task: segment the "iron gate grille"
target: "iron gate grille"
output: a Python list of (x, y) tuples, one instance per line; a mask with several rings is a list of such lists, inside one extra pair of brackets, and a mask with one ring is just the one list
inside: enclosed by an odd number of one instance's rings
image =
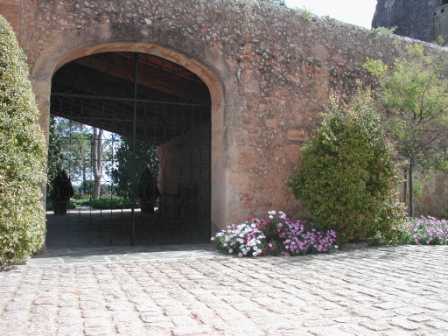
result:
[[(136, 86), (133, 98), (118, 98), (66, 93), (52, 93), (51, 114), (60, 130), (58, 136), (63, 169), (71, 180), (74, 190), (70, 208), (65, 216), (49, 216), (47, 245), (67, 246), (80, 245), (109, 245), (194, 242), (207, 241), (210, 236), (210, 106), (206, 105), (138, 99)], [(151, 167), (146, 151), (154, 154), (155, 147), (160, 161), (157, 167)]]

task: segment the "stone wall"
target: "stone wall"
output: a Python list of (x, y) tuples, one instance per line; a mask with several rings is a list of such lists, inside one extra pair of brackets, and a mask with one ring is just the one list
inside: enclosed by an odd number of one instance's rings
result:
[[(377, 37), (367, 30), (328, 19), (311, 18), (299, 11), (280, 7), (272, 7), (265, 1), (207, 0), (127, 0), (125, 7), (121, 0), (102, 2), (79, 0), (16, 1), (21, 4), (16, 18), (11, 19), (19, 34), (21, 44), (28, 54), (31, 71), (31, 77), (42, 115), (41, 124), (45, 133), (48, 126), (48, 108), (52, 74), (60, 65), (79, 57), (103, 51), (136, 51), (154, 54), (180, 64), (198, 75), (208, 86), (212, 99), (212, 221), (215, 228), (273, 208), (283, 209), (294, 215), (300, 208), (287, 188), (287, 181), (298, 160), (300, 147), (312, 132), (331, 93), (350, 94), (358, 79), (364, 80), (367, 76), (359, 67), (368, 58), (382, 58), (388, 63), (402, 51), (409, 40), (396, 37)], [(427, 45), (428, 50), (437, 54), (443, 50)]]

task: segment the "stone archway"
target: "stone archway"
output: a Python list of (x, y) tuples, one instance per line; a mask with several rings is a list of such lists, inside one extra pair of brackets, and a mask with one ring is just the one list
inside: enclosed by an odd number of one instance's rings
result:
[(225, 204), (224, 143), (224, 98), (222, 86), (220, 82), (213, 72), (198, 62), (179, 53), (153, 44), (135, 43), (107, 43), (88, 47), (75, 49), (50, 58), (46, 57), (38, 60), (32, 74), (32, 78), (39, 108), (41, 113), (40, 124), (44, 132), (48, 134), (50, 107), (51, 86), (52, 78), (58, 69), (74, 60), (91, 55), (115, 52), (129, 52), (153, 55), (177, 64), (185, 68), (199, 77), (208, 88), (211, 100), (211, 227), (212, 232), (226, 223), (225, 216)]

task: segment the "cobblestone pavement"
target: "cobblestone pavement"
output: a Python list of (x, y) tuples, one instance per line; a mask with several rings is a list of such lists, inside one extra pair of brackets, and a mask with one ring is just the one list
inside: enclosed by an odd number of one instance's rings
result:
[(120, 335), (173, 335), (177, 336), (198, 335), (320, 335), (324, 336), (357, 335), (367, 336), (372, 335), (448, 335), (448, 247), (408, 247), (370, 249), (324, 255), (290, 258), (241, 259), (219, 256), (211, 252), (143, 252), (81, 256), (77, 255), (33, 259), (29, 264), (0, 274), (0, 335), (65, 335), (69, 336)]

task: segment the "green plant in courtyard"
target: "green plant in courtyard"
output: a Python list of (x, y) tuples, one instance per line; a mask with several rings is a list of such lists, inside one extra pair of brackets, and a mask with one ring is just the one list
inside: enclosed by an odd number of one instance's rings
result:
[(302, 15), (305, 21), (307, 22), (311, 22), (314, 16), (314, 14), (308, 9), (304, 7), (302, 9)]
[[(89, 202), (88, 206), (89, 205), (94, 209), (100, 209), (104, 210), (109, 209), (128, 209), (132, 207), (132, 203), (129, 199), (119, 196), (103, 196), (97, 199), (93, 199)], [(138, 206), (135, 203), (134, 206)]]
[(42, 189), (45, 179), (45, 142), (38, 125), (38, 112), (28, 75), (28, 69), (25, 55), (19, 47), (15, 36), (10, 26), (4, 18), (0, 16), (0, 267), (13, 263), (20, 262), (41, 248), (43, 242), (45, 229), (45, 215), (43, 207), (43, 196)]
[(442, 166), (447, 159), (448, 137), (448, 81), (443, 76), (443, 62), (425, 54), (423, 46), (419, 45), (414, 45), (408, 49), (406, 57), (398, 58), (391, 68), (379, 60), (368, 60), (364, 66), (379, 81), (378, 101), (385, 110), (387, 131), (396, 146), (399, 157), (407, 162), (406, 172), (409, 198), (408, 203), (409, 215), (414, 216), (414, 186), (413, 179), (415, 168), (436, 168)]
[(390, 27), (392, 28), (384, 27), (380, 26), (380, 27), (373, 28), (370, 32), (371, 35), (376, 37), (389, 36), (393, 35), (395, 32), (397, 28), (398, 27)]
[(132, 198), (136, 199), (140, 186), (140, 181), (145, 170), (148, 169), (152, 176), (157, 176), (159, 171), (159, 163), (157, 155), (157, 149), (155, 145), (149, 144), (139, 141), (136, 142), (134, 151), (132, 148), (132, 142), (127, 139), (123, 138), (116, 154), (116, 158), (118, 163), (118, 167), (112, 170), (112, 176), (114, 181), (118, 186), (118, 195), (132, 199)]
[(56, 174), (51, 183), (50, 197), (54, 211), (56, 215), (65, 215), (70, 204), (70, 199), (74, 194), (74, 192), (71, 181), (69, 177), (65, 171), (61, 169)]
[(375, 109), (374, 102), (369, 91), (360, 91), (349, 104), (339, 103), (333, 98), (317, 134), (303, 147), (301, 164), (290, 180), (290, 187), (296, 196), (310, 213), (314, 221), (324, 229), (335, 229), (340, 243), (369, 240), (378, 234), (391, 241), (395, 225), (403, 216), (394, 203), (394, 190), (396, 181), (395, 172), (391, 151), (385, 140), (379, 115)]

